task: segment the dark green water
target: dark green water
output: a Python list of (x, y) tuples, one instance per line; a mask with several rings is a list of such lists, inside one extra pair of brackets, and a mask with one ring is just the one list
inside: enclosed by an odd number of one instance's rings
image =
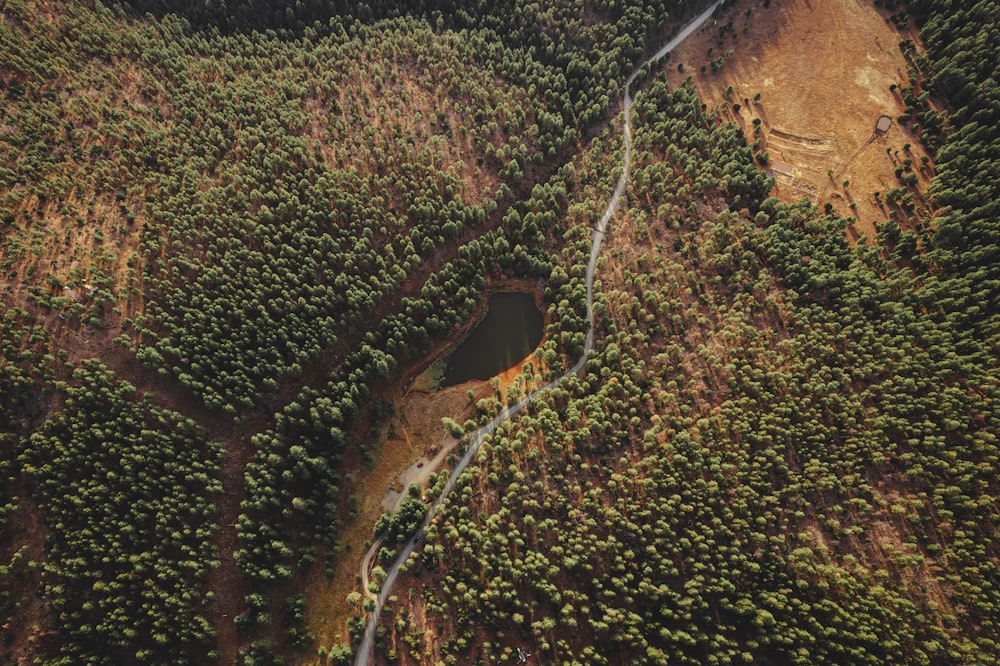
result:
[(491, 292), (488, 296), (488, 311), (485, 317), (449, 356), (441, 383), (443, 387), (456, 385), (473, 379), (486, 380), (515, 365), (534, 350), (542, 339), (544, 320), (531, 294), (518, 292)]

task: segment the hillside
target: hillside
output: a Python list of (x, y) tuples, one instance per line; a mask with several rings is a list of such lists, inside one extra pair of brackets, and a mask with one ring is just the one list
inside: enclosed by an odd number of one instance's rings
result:
[[(0, 659), (7, 663), (349, 663), (370, 606), (360, 587), (339, 604), (327, 599), (355, 574), (372, 529), (402, 529), (403, 516), (371, 525), (365, 496), (404, 459), (386, 447), (412, 379), (469, 329), (490, 288), (511, 283), (534, 290), (547, 308), (544, 342), (522, 372), (419, 409), (429, 414), (463, 405), (429, 440), (470, 429), (571, 366), (585, 349), (589, 239), (619, 176), (623, 143), (619, 113), (625, 77), (699, 6), (689, 2), (409, 3), (132, 2), (112, 5), (11, 0), (0, 11), (0, 256), (3, 271), (0, 373)], [(534, 663), (988, 664), (997, 662), (998, 332), (996, 317), (995, 83), (981, 45), (999, 49), (993, 2), (955, 10), (945, 1), (870, 6), (900, 43), (882, 45), (898, 71), (873, 70), (895, 112), (890, 189), (883, 160), (823, 194), (863, 200), (870, 231), (858, 238), (851, 208), (798, 201), (764, 170), (779, 115), (770, 98), (748, 106), (765, 119), (762, 143), (745, 108), (702, 103), (697, 93), (742, 95), (738, 51), (683, 83), (674, 53), (635, 82), (632, 170), (596, 267), (593, 350), (582, 373), (541, 395), (489, 437), (404, 568), (376, 637), (377, 663), (518, 663), (520, 649)], [(718, 13), (722, 39), (736, 39), (803, 4), (733, 2)], [(414, 511), (444, 488), (444, 468), (413, 494)]]

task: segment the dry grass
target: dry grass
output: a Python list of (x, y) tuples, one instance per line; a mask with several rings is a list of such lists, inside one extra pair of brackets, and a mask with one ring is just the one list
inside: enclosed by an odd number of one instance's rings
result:
[[(419, 458), (448, 438), (447, 433), (441, 422), (442, 417), (461, 418), (468, 412), (469, 400), (465, 394), (471, 383), (433, 393), (414, 392), (401, 395), (394, 400), (396, 415), (383, 430), (383, 437), (376, 453), (374, 466), (356, 477), (356, 494), (358, 498), (358, 516), (343, 531), (340, 541), (345, 547), (338, 559), (334, 575), (310, 596), (310, 625), (320, 645), (331, 645), (348, 639), (347, 621), (354, 612), (345, 600), (351, 591), (360, 591), (358, 576), (362, 556), (368, 547), (374, 525), (383, 512), (382, 503), (386, 491), (396, 485), (398, 477)], [(481, 390), (485, 382), (476, 382), (476, 388)], [(303, 663), (319, 663), (310, 658)]]
[[(775, 196), (790, 203), (806, 197), (821, 206), (829, 202), (839, 214), (858, 220), (849, 231), (853, 239), (874, 237), (876, 225), (888, 219), (888, 208), (880, 206), (873, 193), (900, 186), (893, 169), (906, 157), (918, 165), (926, 153), (914, 135), (894, 121), (905, 109), (900, 95), (889, 90), (891, 85), (908, 82), (907, 64), (897, 44), (907, 37), (920, 44), (915, 29), (902, 34), (869, 3), (855, 0), (785, 0), (765, 9), (759, 2), (738, 2), (714, 24), (710, 23), (671, 55), (668, 78), (676, 86), (690, 75), (703, 101), (710, 107), (721, 106), (724, 116), (742, 126), (750, 143), (760, 138), (763, 149), (769, 153), (771, 171), (776, 180)], [(875, 122), (882, 114), (894, 119), (887, 135), (874, 137)], [(732, 49), (733, 56), (725, 58), (720, 71), (713, 75), (710, 61)], [(922, 174), (917, 188), (923, 192), (933, 171), (931, 167)], [(732, 19), (733, 30), (720, 37), (720, 28)], [(760, 119), (760, 133), (755, 135), (754, 119)], [(911, 150), (905, 155), (902, 146), (911, 143)]]

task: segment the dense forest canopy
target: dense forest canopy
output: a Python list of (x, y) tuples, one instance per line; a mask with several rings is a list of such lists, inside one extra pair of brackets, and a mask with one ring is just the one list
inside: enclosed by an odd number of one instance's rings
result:
[[(992, 663), (997, 659), (995, 542), (996, 508), (996, 364), (987, 344), (962, 327), (967, 313), (942, 300), (954, 284), (897, 267), (876, 248), (852, 247), (844, 241), (845, 221), (803, 205), (789, 208), (755, 194), (759, 210), (753, 217), (719, 209), (713, 218), (685, 204), (689, 179), (709, 191), (738, 182), (719, 167), (732, 127), (709, 132), (690, 91), (672, 91), (657, 82), (639, 102), (636, 141), (642, 156), (634, 180), (682, 181), (658, 192), (636, 191), (626, 221), (642, 240), (614, 258), (630, 268), (601, 294), (603, 346), (585, 380), (541, 397), (534, 408), (496, 433), (413, 565), (412, 588), (431, 577), (416, 608), (399, 606), (387, 649), (415, 652), (419, 659), (511, 659), (513, 643), (544, 654), (557, 663)], [(435, 624), (445, 643), (423, 638)], [(485, 644), (471, 627), (489, 627)], [(664, 153), (676, 167), (664, 171)]]
[[(548, 308), (546, 339), (513, 385), (474, 405), (480, 423), (576, 362), (588, 331), (585, 269), (593, 226), (618, 179), (623, 142), (617, 113), (626, 76), (698, 3), (683, 1), (432, 3), (224, 0), (109, 3), (8, 0), (0, 12), (0, 470), (0, 649), (4, 661), (46, 663), (348, 663), (371, 604), (356, 592), (349, 634), (319, 645), (306, 615), (319, 581), (341, 568), (357, 569), (361, 554), (343, 542), (343, 527), (356, 519), (360, 476), (379, 453), (380, 430), (392, 415), (389, 391), (474, 317), (490, 284), (516, 277), (536, 284)], [(934, 149), (933, 214), (908, 233), (889, 223), (869, 245), (845, 241), (846, 219), (810, 205), (778, 203), (741, 129), (703, 106), (692, 87), (669, 88), (656, 64), (638, 79), (632, 171), (593, 284), (596, 348), (582, 373), (543, 395), (491, 435), (422, 540), (383, 617), (376, 644), (381, 663), (516, 663), (519, 648), (543, 663), (991, 664), (1000, 660), (998, 543), (1000, 219), (996, 176), (998, 4), (882, 0), (888, 18), (918, 21), (926, 51), (913, 56), (905, 122)], [(448, 479), (443, 469), (374, 527), (387, 537), (373, 587)], [(473, 423), (447, 425), (460, 439)]]

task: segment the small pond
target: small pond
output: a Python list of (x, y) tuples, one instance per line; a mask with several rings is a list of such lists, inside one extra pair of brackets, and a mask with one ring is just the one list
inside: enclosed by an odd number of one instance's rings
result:
[(441, 385), (445, 387), (452, 386), (471, 380), (487, 380), (514, 366), (531, 353), (542, 340), (544, 321), (532, 294), (520, 292), (490, 292), (488, 296), (488, 310), (485, 317), (448, 357)]

